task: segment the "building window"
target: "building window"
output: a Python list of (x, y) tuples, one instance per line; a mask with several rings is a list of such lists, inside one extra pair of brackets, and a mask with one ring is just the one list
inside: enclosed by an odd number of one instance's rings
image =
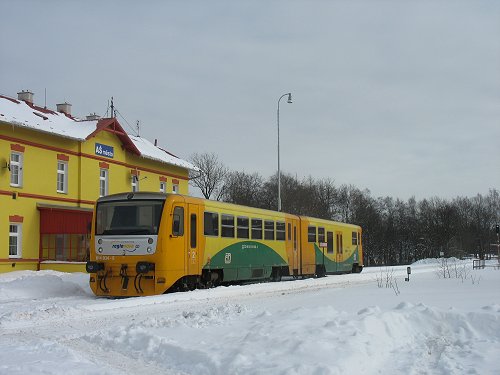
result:
[(21, 258), (21, 249), (22, 239), (21, 241), (22, 228), (21, 224), (10, 223), (9, 228), (9, 258)]
[(23, 154), (16, 152), (11, 152), (10, 165), (10, 185), (14, 187), (22, 187), (23, 167)]
[(162, 193), (166, 193), (166, 182), (162, 181), (160, 181), (160, 192)]
[(87, 260), (89, 248), (89, 241), (86, 234), (67, 234), (61, 233), (57, 234), (41, 234), (42, 260), (58, 261), (83, 262)]
[(179, 192), (179, 185), (177, 184), (173, 184), (172, 187), (172, 191), (174, 194), (178, 194)]
[(106, 169), (102, 169), (101, 167), (100, 172), (100, 179), (99, 183), (100, 185), (99, 192), (99, 196), (102, 197), (108, 195), (108, 170)]
[(67, 162), (58, 160), (57, 165), (57, 192), (60, 193), (67, 193), (68, 177), (68, 164)]

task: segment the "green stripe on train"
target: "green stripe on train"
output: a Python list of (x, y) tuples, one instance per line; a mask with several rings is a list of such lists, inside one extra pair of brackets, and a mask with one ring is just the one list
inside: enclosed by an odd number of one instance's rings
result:
[(287, 262), (277, 253), (270, 247), (261, 243), (252, 241), (243, 241), (231, 245), (221, 250), (204, 265), (203, 269), (223, 269), (224, 275), (224, 281), (231, 281), (270, 278), (273, 266), (287, 266)]
[[(321, 249), (315, 244), (315, 248), (316, 264), (319, 265), (324, 264), (326, 269), (326, 273), (344, 272), (348, 272), (352, 271), (352, 267), (353, 263), (359, 263), (358, 248), (354, 251), (352, 255), (346, 260), (342, 262), (337, 262), (328, 258), (325, 248), (324, 258), (323, 255), (323, 250)], [(333, 254), (327, 254), (331, 256)]]

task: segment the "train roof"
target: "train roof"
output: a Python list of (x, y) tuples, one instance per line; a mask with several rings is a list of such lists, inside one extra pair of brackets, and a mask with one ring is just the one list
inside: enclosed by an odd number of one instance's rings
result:
[(99, 198), (97, 202), (104, 202), (130, 200), (164, 200), (168, 197), (184, 199), (188, 201), (197, 201), (202, 202), (208, 208), (212, 207), (218, 209), (225, 209), (251, 214), (259, 214), (271, 216), (290, 217), (294, 217), (304, 219), (312, 223), (321, 224), (332, 224), (332, 223), (353, 228), (360, 228), (360, 226), (358, 225), (330, 220), (311, 217), (264, 209), (230, 203), (218, 201), (209, 200), (202, 198), (176, 194), (153, 192), (126, 192), (106, 196)]
[(168, 195), (164, 193), (150, 192), (123, 192), (125, 193), (120, 193), (109, 195), (102, 197), (97, 200), (98, 203), (103, 202), (113, 201), (132, 200), (165, 200)]

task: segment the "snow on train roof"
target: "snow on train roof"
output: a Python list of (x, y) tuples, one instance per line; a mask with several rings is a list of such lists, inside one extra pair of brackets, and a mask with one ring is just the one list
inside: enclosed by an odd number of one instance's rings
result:
[[(45, 108), (30, 104), (24, 101), (15, 99), (0, 95), (0, 121), (21, 127), (52, 134), (71, 139), (77, 140), (82, 142), (86, 140), (90, 135), (96, 131), (100, 120), (81, 120), (77, 118)], [(127, 134), (127, 136), (137, 149), (141, 157), (184, 168), (195, 171), (199, 171), (199, 168), (188, 162), (156, 146), (146, 139)]]

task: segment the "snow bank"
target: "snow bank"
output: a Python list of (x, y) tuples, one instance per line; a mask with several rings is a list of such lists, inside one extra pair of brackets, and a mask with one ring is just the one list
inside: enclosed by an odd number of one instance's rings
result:
[(362, 274), (334, 276), (324, 278), (228, 287), (142, 298), (114, 299), (94, 298), (88, 287), (88, 275), (51, 272), (0, 274), (0, 372), (12, 375), (29, 373), (72, 374), (256, 374), (423, 374), (487, 374), (500, 373), (498, 359), (500, 355), (500, 271), (492, 269), (470, 270), (471, 279), (439, 279), (435, 273), (436, 263), (430, 260), (412, 266), (411, 282), (405, 282), (406, 266), (390, 268), (399, 284), (400, 293), (396, 294), (392, 289), (378, 288), (375, 277), (386, 268), (365, 269)]

